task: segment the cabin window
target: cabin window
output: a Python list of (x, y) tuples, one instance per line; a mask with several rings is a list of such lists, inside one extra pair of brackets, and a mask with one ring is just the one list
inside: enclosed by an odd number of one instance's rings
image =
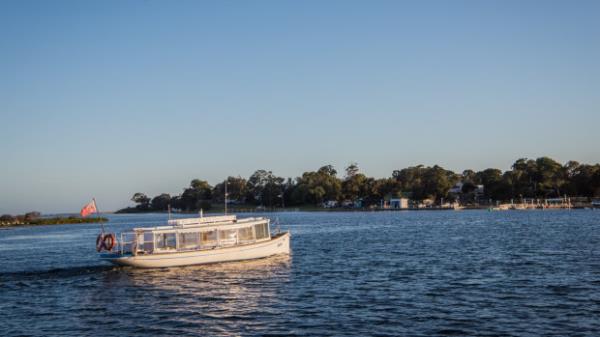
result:
[(263, 223), (255, 225), (255, 229), (256, 237), (257, 240), (267, 238), (270, 236), (267, 223)]
[(134, 243), (136, 238), (136, 234), (133, 232), (126, 232), (121, 236), (122, 242), (121, 241), (122, 249), (127, 252), (132, 252), (134, 248)]
[(238, 229), (238, 235), (239, 241), (244, 242), (252, 241), (254, 240), (253, 229), (252, 227), (244, 227), (246, 228), (242, 228)]
[(235, 245), (237, 242), (237, 229), (230, 229), (228, 230), (220, 230), (219, 233), (219, 244), (223, 246), (231, 245)]
[(151, 232), (144, 232), (143, 237), (143, 242), (140, 242), (138, 246), (143, 250), (147, 252), (152, 252), (154, 249), (153, 233)]
[(194, 249), (199, 247), (200, 245), (200, 233), (196, 232), (191, 232), (187, 233), (180, 233), (179, 244), (179, 248), (182, 249)]
[(156, 248), (159, 249), (167, 250), (176, 249), (176, 233), (158, 233), (160, 234), (156, 234)]
[(201, 245), (204, 246), (216, 246), (217, 242), (217, 232), (218, 231), (215, 230), (211, 231), (201, 232)]

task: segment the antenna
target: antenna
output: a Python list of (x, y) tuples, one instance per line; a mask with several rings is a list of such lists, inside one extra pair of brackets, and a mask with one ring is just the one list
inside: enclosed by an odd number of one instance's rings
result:
[[(97, 219), (100, 220), (100, 213), (97, 206), (95, 198), (92, 198), (92, 199), (94, 206)], [(100, 221), (101, 231), (103, 234), (105, 231), (104, 223), (101, 221)]]
[(228, 193), (227, 191), (228, 179), (226, 179), (224, 184), (225, 184), (224, 201), (224, 214), (227, 215), (227, 201)]

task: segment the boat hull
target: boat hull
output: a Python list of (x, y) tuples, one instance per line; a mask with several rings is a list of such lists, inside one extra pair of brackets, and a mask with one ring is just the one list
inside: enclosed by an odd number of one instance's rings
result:
[(151, 268), (172, 267), (225, 262), (257, 259), (280, 254), (289, 254), (290, 250), (290, 234), (287, 232), (275, 236), (270, 240), (246, 245), (188, 252), (183, 252), (129, 256), (113, 255), (105, 256), (104, 259), (114, 264), (124, 266), (131, 266), (141, 268)]

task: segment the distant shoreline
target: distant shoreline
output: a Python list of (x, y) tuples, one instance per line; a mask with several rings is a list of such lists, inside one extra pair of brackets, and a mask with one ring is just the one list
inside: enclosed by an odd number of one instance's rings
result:
[[(508, 208), (498, 209), (498, 207), (484, 206), (468, 206), (457, 209), (449, 207), (433, 207), (411, 208), (390, 208), (386, 209), (376, 208), (372, 209), (366, 208), (333, 208), (311, 207), (298, 207), (267, 209), (238, 208), (228, 209), (228, 213), (232, 214), (239, 213), (270, 213), (293, 212), (381, 212), (394, 212), (417, 211), (460, 211), (479, 210), (508, 211), (547, 210), (575, 210), (594, 209), (594, 207), (575, 207), (567, 208), (551, 207), (547, 208), (511, 209)], [(115, 212), (112, 214), (168, 214), (167, 211), (150, 210), (146, 211), (124, 212)], [(214, 209), (215, 208), (203, 211), (204, 214), (220, 214), (224, 213), (224, 208)], [(181, 214), (196, 215), (200, 212), (192, 211), (176, 211), (171, 214)]]
[(5, 222), (0, 222), (0, 228), (9, 228), (29, 226), (57, 225), (72, 224), (95, 223), (108, 222), (110, 219), (102, 217), (84, 218), (71, 216), (69, 217), (60, 217), (40, 218), (28, 220), (21, 221)]
[[(335, 208), (329, 209), (316, 207), (312, 208), (293, 208), (266, 210), (236, 209), (227, 210), (229, 214), (244, 213), (264, 213), (307, 212), (311, 213), (336, 212), (350, 213), (355, 212), (402, 212), (425, 211), (472, 211), (476, 210), (483, 211), (547, 211), (574, 210), (589, 210), (600, 209), (597, 207), (586, 207), (560, 208), (549, 208), (543, 209), (539, 208), (525, 209), (503, 209), (479, 206), (480, 207), (467, 207), (459, 209), (445, 208), (416, 208), (394, 209), (367, 209)], [(0, 223), (0, 230), (14, 228), (32, 226), (57, 225), (72, 225), (88, 223), (98, 223), (109, 222), (109, 219), (104, 217), (96, 218), (81, 218), (80, 217), (60, 217), (42, 218), (28, 222)], [(139, 211), (137, 212), (125, 213), (105, 212), (105, 214), (131, 215), (138, 214), (168, 214), (168, 212), (162, 211)], [(218, 210), (212, 210), (205, 211), (204, 214), (215, 214), (224, 213), (222, 209)], [(198, 212), (174, 212), (171, 214), (192, 215), (198, 215)]]

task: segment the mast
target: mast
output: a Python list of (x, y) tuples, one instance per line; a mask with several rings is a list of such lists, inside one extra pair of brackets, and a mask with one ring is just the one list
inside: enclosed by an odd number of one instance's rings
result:
[[(95, 198), (92, 198), (92, 202), (93, 200), (96, 216), (99, 220), (100, 218), (100, 212), (97, 206), (97, 204)], [(105, 232), (104, 223), (100, 221), (101, 231), (103, 233)]]
[(224, 201), (224, 214), (227, 215), (227, 198), (228, 194), (227, 190), (228, 180), (226, 179), (224, 184), (225, 184)]

